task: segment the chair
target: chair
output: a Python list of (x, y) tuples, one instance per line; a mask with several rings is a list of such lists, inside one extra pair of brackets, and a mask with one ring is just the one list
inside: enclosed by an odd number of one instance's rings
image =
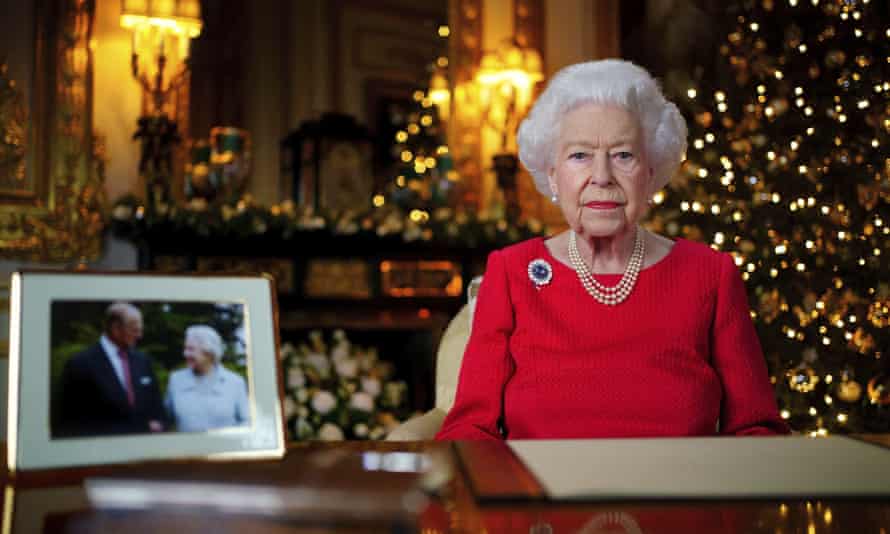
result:
[(386, 441), (412, 441), (431, 440), (439, 430), (446, 415), (453, 405), (456, 392), (462, 359), (469, 337), (478, 289), (482, 276), (473, 279), (468, 286), (468, 301), (451, 321), (444, 331), (437, 351), (435, 407), (424, 414), (411, 418), (392, 430), (386, 437)]

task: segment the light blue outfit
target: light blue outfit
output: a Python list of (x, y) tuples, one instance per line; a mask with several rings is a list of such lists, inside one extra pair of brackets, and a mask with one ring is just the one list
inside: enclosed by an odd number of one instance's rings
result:
[(250, 423), (250, 413), (246, 382), (242, 377), (218, 364), (209, 375), (199, 377), (189, 368), (180, 369), (170, 374), (165, 400), (165, 407), (172, 418), (178, 431), (185, 432), (205, 431), (211, 429), (246, 425)]

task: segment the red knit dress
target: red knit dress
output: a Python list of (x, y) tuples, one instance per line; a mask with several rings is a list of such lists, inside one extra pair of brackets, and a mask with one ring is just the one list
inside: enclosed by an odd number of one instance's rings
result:
[[(731, 257), (698, 243), (679, 239), (665, 258), (640, 272), (635, 288), (626, 301), (616, 306), (606, 306), (593, 299), (584, 289), (575, 271), (553, 257), (540, 237), (491, 253), (481, 287), (470, 337), (462, 363), (455, 402), (436, 439), (502, 439), (636, 437), (775, 434), (788, 432), (788, 427), (779, 416), (762, 351), (751, 320), (744, 285)], [(538, 289), (528, 276), (528, 264), (539, 257), (552, 265), (552, 281)], [(616, 285), (621, 275), (596, 275), (605, 285)]]

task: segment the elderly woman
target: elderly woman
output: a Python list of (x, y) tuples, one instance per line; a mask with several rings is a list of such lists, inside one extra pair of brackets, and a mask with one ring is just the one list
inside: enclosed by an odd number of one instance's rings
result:
[(455, 402), (436, 439), (505, 439), (631, 437), (774, 434), (789, 432), (777, 410), (762, 351), (750, 318), (745, 289), (731, 256), (682, 238), (674, 241), (639, 227), (653, 194), (665, 185), (682, 160), (686, 145), (686, 122), (646, 70), (625, 61), (605, 60), (573, 65), (558, 72), (518, 130), (519, 158), (535, 179), (538, 190), (560, 206), (569, 229), (555, 237), (528, 240), (491, 254), (479, 294), (471, 336), (464, 356)]
[(183, 354), (188, 368), (177, 370), (170, 375), (165, 400), (167, 410), (179, 431), (191, 432), (249, 424), (250, 414), (246, 383), (242, 377), (219, 364), (223, 354), (223, 342), (216, 330), (207, 325), (194, 325), (186, 328)]

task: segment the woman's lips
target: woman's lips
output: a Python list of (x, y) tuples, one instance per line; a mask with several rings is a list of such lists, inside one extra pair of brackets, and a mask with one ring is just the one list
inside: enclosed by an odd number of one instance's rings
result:
[(593, 201), (585, 204), (585, 207), (593, 209), (602, 209), (600, 210), (614, 209), (620, 206), (621, 204), (617, 202), (609, 201)]

